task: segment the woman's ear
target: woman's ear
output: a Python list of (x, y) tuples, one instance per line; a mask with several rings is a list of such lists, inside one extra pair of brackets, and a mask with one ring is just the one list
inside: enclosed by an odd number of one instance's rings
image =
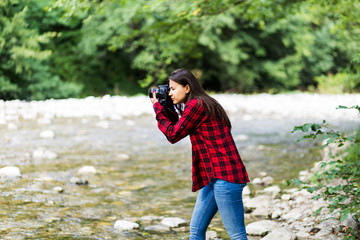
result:
[(188, 85), (186, 85), (185, 88), (186, 93), (189, 93), (190, 91), (190, 86)]

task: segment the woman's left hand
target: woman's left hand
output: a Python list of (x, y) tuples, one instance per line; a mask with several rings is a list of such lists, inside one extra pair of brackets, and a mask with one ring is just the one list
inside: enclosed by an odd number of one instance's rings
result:
[(150, 99), (153, 105), (154, 104), (159, 101), (157, 99), (156, 97), (156, 94), (157, 93), (153, 92), (153, 97), (151, 98)]

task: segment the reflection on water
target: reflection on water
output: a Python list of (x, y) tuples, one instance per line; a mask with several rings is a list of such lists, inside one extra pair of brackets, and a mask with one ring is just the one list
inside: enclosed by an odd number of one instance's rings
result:
[[(154, 116), (144, 115), (138, 117), (115, 120), (100, 120), (96, 118), (79, 119), (75, 118), (55, 118), (50, 125), (41, 125), (35, 120), (19, 120), (17, 130), (10, 130), (0, 126), (0, 166), (16, 165), (21, 169), (22, 179), (2, 179), (0, 187), (1, 220), (0, 233), (1, 239), (187, 239), (189, 231), (188, 226), (174, 229), (170, 232), (161, 234), (145, 232), (144, 228), (153, 222), (140, 222), (140, 230), (123, 233), (116, 233), (113, 228), (114, 222), (119, 219), (137, 220), (144, 216), (181, 217), (189, 222), (197, 193), (191, 193), (191, 154), (190, 143), (188, 138), (174, 145), (169, 144), (156, 126)], [(293, 144), (298, 136), (290, 133), (294, 125), (304, 124), (303, 120), (279, 119), (267, 119), (247, 121), (232, 115), (234, 138), (248, 170), (250, 178), (258, 177), (259, 172), (266, 172), (281, 184), (284, 180), (296, 177), (300, 170), (311, 167), (313, 162), (319, 160), (319, 153), (313, 149), (310, 143)], [(88, 178), (89, 185), (76, 185), (70, 180), (77, 175), (78, 169), (86, 165), (95, 166), (97, 174)], [(32, 157), (33, 152), (40, 147), (58, 154), (57, 159), (36, 159)], [(223, 240), (227, 238), (218, 214), (209, 228), (219, 232)], [(51, 139), (43, 139), (39, 135), (42, 130), (53, 130), (56, 136)], [(53, 189), (60, 186), (65, 192), (60, 193)], [(354, 124), (346, 125), (350, 129), (354, 128)], [(336, 123), (344, 128), (345, 123)]]

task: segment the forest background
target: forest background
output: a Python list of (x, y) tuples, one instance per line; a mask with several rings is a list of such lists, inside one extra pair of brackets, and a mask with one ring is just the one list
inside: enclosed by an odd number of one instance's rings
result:
[(360, 34), (358, 11), (360, 4), (358, 0), (209, 0), (186, 1), (166, 0), (104, 0), (100, 1), (82, 0), (0, 0), (0, 99), (8, 100), (12, 99), (37, 100), (52, 98), (61, 98), (109, 95), (133, 95), (146, 92), (149, 87), (167, 81), (167, 76), (176, 68), (183, 67), (191, 69), (199, 79), (206, 90), (213, 92), (247, 93), (301, 91), (328, 93), (358, 92), (360, 88), (359, 68)]

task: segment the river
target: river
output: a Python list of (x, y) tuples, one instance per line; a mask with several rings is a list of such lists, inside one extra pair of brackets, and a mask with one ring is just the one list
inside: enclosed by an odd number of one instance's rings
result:
[[(162, 217), (180, 217), (189, 222), (197, 193), (191, 193), (191, 149), (189, 139), (185, 139), (172, 146), (157, 128), (150, 102), (145, 96), (131, 97), (105, 96), (101, 98), (55, 100), (26, 102), (18, 101), (0, 101), (0, 167), (15, 166), (21, 170), (21, 178), (1, 178), (0, 205), (0, 239), (187, 239), (189, 232), (188, 225), (163, 233), (144, 231), (145, 226), (158, 223)], [(325, 118), (335, 130), (352, 131), (359, 125), (359, 116), (352, 110), (335, 110), (338, 105), (354, 105), (360, 103), (360, 95), (338, 95), (294, 94), (273, 95), (262, 94), (258, 95), (213, 95), (227, 110), (233, 125), (232, 134), (252, 180), (260, 175), (263, 171), (274, 178), (274, 183), (283, 186), (286, 180), (297, 177), (299, 171), (310, 168), (314, 162), (321, 159), (315, 143), (308, 142), (294, 143), (300, 135), (290, 133), (294, 126), (310, 122), (321, 122)], [(121, 232), (114, 231), (114, 222), (120, 218), (140, 223), (140, 230)], [(217, 231), (223, 239), (228, 239), (220, 218), (217, 214), (209, 229)], [(85, 166), (93, 166), (97, 173), (79, 177), (78, 170)], [(88, 184), (76, 184), (76, 177), (87, 180)], [(252, 191), (257, 187), (250, 185)], [(47, 151), (48, 155), (40, 155)]]

